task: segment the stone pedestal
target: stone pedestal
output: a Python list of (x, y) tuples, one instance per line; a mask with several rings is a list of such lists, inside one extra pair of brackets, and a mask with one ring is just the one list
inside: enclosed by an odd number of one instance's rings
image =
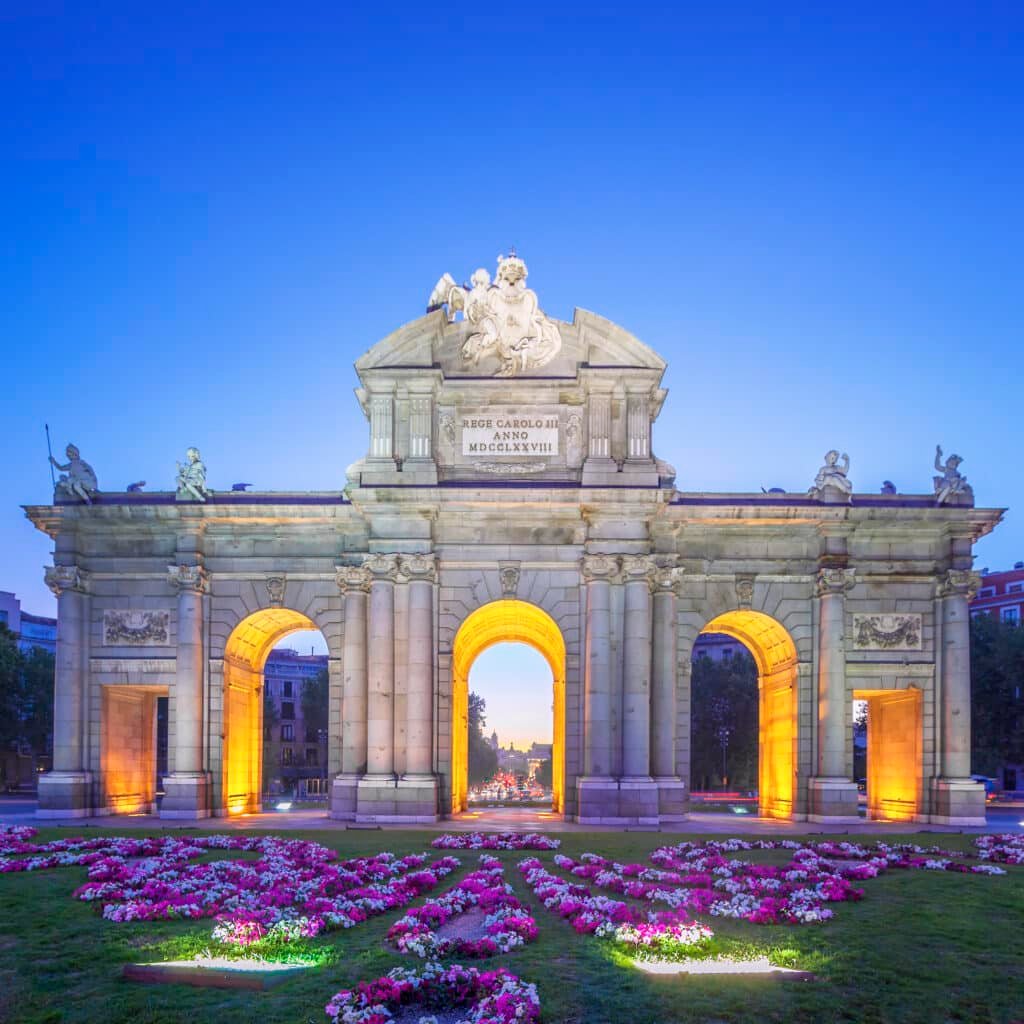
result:
[(342, 773), (335, 776), (332, 782), (330, 797), (329, 816), (334, 819), (355, 821), (356, 816), (359, 775)]
[(932, 785), (932, 814), (928, 817), (931, 823), (953, 826), (986, 826), (985, 799), (985, 792), (983, 783), (970, 779), (936, 779)]
[(577, 780), (577, 822), (581, 824), (619, 824), (618, 802), (619, 798), (617, 781), (611, 778), (585, 777)]
[(623, 824), (654, 825), (659, 824), (659, 788), (652, 778), (632, 778), (622, 778), (619, 783), (618, 815)]
[(658, 813), (661, 823), (684, 821), (688, 819), (688, 803), (687, 784), (676, 776), (667, 778), (655, 778), (658, 794)]
[(38, 782), (38, 805), (35, 817), (44, 819), (51, 818), (87, 817), (91, 812), (90, 806), (91, 772), (51, 771), (40, 775)]
[(842, 777), (825, 777), (820, 776), (809, 779), (808, 792), (809, 810), (807, 821), (832, 824), (858, 824), (862, 821), (858, 813), (858, 797), (856, 784), (849, 779)]
[[(160, 817), (170, 819), (198, 819), (211, 817), (210, 805), (211, 785), (209, 775), (203, 772), (192, 775), (176, 772), (165, 779), (165, 793), (160, 809)], [(233, 813), (229, 807), (227, 813)]]
[(367, 775), (357, 781), (355, 821), (364, 823), (397, 824), (431, 823), (438, 821), (438, 784), (435, 776), (397, 778), (393, 776)]

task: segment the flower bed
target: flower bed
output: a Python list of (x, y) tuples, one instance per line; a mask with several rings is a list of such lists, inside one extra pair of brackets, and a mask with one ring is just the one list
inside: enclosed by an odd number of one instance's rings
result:
[[(214, 940), (237, 946), (249, 946), (262, 941), (287, 942), (354, 925), (370, 917), (404, 907), (461, 865), (455, 858), (445, 857), (428, 866), (426, 853), (397, 858), (390, 853), (338, 862), (336, 853), (316, 843), (272, 837), (218, 836), (192, 837), (64, 839), (42, 845), (30, 844), (24, 831), (19, 837), (4, 834), (0, 871), (27, 871), (67, 865), (86, 865), (90, 879), (73, 893), (77, 898), (101, 903), (106, 920), (120, 921), (215, 917)], [(212, 849), (259, 853), (257, 860), (222, 860), (198, 865), (190, 862)]]
[(527, 858), (517, 866), (531, 888), (547, 909), (568, 920), (578, 934), (592, 934), (599, 938), (609, 940), (635, 956), (664, 959), (693, 954), (703, 944), (712, 938), (713, 932), (704, 925), (694, 921), (682, 910), (643, 913), (623, 902), (592, 894), (586, 886), (569, 882), (549, 872), (538, 858)]
[(528, 1024), (539, 1020), (540, 1005), (535, 986), (524, 982), (504, 969), (485, 972), (457, 965), (446, 968), (436, 963), (429, 963), (419, 972), (398, 968), (372, 981), (359, 983), (354, 990), (344, 990), (337, 993), (326, 1006), (326, 1014), (337, 1024), (385, 1024), (405, 1007), (423, 1006), (428, 1020), (430, 1011), (466, 1010), (459, 1020), (460, 1024)]
[(507, 832), (484, 833), (446, 833), (433, 840), (432, 847), (439, 849), (480, 850), (553, 850), (559, 848), (561, 841), (538, 833), (519, 833)]
[[(512, 893), (512, 888), (504, 880), (502, 863), (493, 857), (484, 853), (480, 858), (481, 868), (467, 876), (444, 894), (406, 913), (388, 932), (388, 938), (394, 941), (400, 951), (424, 958), (452, 955), (481, 958), (509, 951), (537, 938), (537, 928), (534, 920)], [(437, 931), (454, 918), (472, 908), (487, 912), (483, 924), (486, 935), (478, 938), (442, 937)]]

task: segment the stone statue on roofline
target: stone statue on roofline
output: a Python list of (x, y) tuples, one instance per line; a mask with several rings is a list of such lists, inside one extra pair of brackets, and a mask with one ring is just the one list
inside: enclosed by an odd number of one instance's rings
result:
[(973, 504), (974, 499), (973, 490), (967, 482), (967, 478), (960, 473), (958, 468), (963, 460), (958, 454), (951, 454), (943, 465), (941, 461), (943, 453), (942, 447), (937, 445), (934, 463), (934, 468), (943, 475), (933, 477), (933, 482), (937, 505), (950, 504)]
[(62, 465), (51, 455), (49, 461), (61, 474), (55, 485), (55, 499), (79, 500), (91, 505), (92, 498), (98, 491), (98, 482), (95, 472), (89, 464), (81, 459), (79, 449), (70, 442), (66, 448), (67, 463)]
[(850, 462), (848, 454), (839, 452), (833, 449), (827, 452), (824, 458), (824, 464), (818, 471), (814, 483), (808, 492), (810, 496), (826, 502), (848, 502), (854, 488), (848, 477), (848, 473)]
[(188, 447), (186, 455), (186, 463), (177, 462), (178, 470), (176, 485), (176, 499), (181, 500), (191, 500), (205, 502), (213, 492), (206, 485), (206, 469), (197, 447)]

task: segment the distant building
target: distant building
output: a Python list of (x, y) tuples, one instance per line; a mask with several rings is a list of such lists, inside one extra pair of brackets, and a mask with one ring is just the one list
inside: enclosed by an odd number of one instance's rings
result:
[(5, 624), (18, 638), (19, 648), (26, 653), (35, 648), (42, 648), (55, 654), (56, 646), (57, 619), (35, 615), (21, 610), (21, 602), (13, 592), (0, 591), (0, 623)]
[(302, 694), (307, 684), (328, 667), (327, 655), (302, 655), (291, 649), (278, 648), (270, 653), (264, 668), (264, 685), (265, 689), (264, 766), (265, 791), (272, 795), (289, 793), (300, 799), (318, 799), (327, 797), (327, 731), (305, 721)]
[(714, 661), (721, 661), (741, 653), (749, 653), (743, 643), (727, 635), (718, 633), (701, 633), (696, 639), (693, 646), (692, 658), (707, 657)]
[(970, 613), (972, 617), (982, 614), (987, 614), (995, 616), (1004, 622), (1020, 625), (1024, 619), (1024, 561), (1017, 561), (1011, 570), (991, 572), (987, 569), (982, 569), (981, 584), (975, 597), (970, 603)]

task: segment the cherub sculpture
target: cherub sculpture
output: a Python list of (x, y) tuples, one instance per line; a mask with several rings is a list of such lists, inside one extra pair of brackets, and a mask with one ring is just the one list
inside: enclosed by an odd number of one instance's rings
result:
[(89, 464), (80, 458), (79, 449), (73, 444), (69, 443), (66, 448), (67, 464), (59, 464), (51, 454), (49, 462), (62, 473), (55, 486), (55, 497), (61, 497), (80, 500), (88, 504), (92, 504), (92, 496), (98, 492), (98, 482), (95, 472)]
[[(848, 454), (844, 453), (840, 454), (837, 450), (831, 450), (826, 453), (824, 465), (819, 469), (813, 485), (809, 490), (809, 495), (820, 498), (824, 496), (825, 488), (830, 487), (839, 491), (844, 495), (848, 496), (852, 493), (853, 487), (847, 476), (850, 463)], [(841, 457), (843, 465), (838, 465)]]
[(206, 485), (206, 468), (201, 459), (199, 449), (190, 446), (187, 450), (187, 463), (178, 462), (177, 489), (177, 498), (181, 500), (193, 500), (205, 502), (212, 492)]
[(967, 478), (960, 473), (958, 469), (963, 460), (958, 454), (951, 454), (943, 464), (941, 460), (943, 453), (941, 446), (937, 445), (934, 463), (934, 468), (943, 475), (933, 477), (933, 482), (937, 505), (941, 505), (958, 495), (970, 495), (973, 499), (973, 491), (967, 482)]

